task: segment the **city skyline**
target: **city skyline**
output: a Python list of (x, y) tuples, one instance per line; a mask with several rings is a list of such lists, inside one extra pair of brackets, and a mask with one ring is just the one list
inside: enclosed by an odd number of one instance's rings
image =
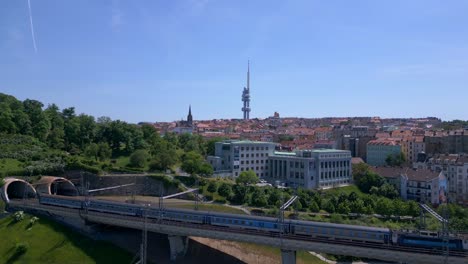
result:
[(136, 123), (142, 121), (173, 121), (184, 119), (187, 105), (193, 106), (193, 120), (242, 118), (240, 92), (245, 83), (245, 62), (250, 58), (253, 71), (250, 81), (253, 88), (250, 118), (266, 118), (276, 111), (283, 117), (302, 117), (306, 118), (363, 116), (398, 117), (419, 117), (434, 116), (445, 120), (468, 119), (468, 111), (462, 107), (467, 96), (468, 69), (466, 17), (463, 12), (468, 6), (465, 1), (453, 1), (448, 4), (429, 1), (394, 1), (390, 3), (278, 2), (237, 3), (202, 1), (183, 1), (175, 3), (134, 2), (55, 2), (31, 0), (30, 10), (27, 1), (4, 2), (0, 6), (0, 40), (0, 91), (23, 100), (30, 98), (47, 104), (56, 103), (61, 109), (74, 106), (78, 112)]

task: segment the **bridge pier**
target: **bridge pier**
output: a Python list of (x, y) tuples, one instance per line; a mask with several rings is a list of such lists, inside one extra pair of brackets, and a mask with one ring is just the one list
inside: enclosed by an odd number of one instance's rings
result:
[(292, 250), (287, 250), (281, 249), (281, 254), (282, 264), (296, 264), (296, 251)]
[(168, 235), (169, 242), (170, 248), (170, 259), (171, 261), (175, 261), (178, 257), (182, 257), (186, 254), (188, 247), (188, 241), (189, 241), (187, 236)]

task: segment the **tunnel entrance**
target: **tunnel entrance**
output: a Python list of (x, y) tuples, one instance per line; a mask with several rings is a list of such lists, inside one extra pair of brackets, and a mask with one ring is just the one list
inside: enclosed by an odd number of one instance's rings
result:
[(14, 180), (5, 186), (6, 188), (6, 197), (8, 200), (13, 199), (27, 199), (34, 198), (36, 197), (36, 193), (33, 187), (28, 183), (24, 181), (20, 180)]
[(78, 194), (78, 192), (76, 188), (72, 183), (68, 181), (57, 180), (53, 182), (52, 181), (50, 188), (51, 195), (52, 194), (56, 195), (71, 196), (77, 196)]
[(68, 196), (75, 196), (79, 195), (78, 191), (74, 184), (69, 180), (65, 178), (61, 177), (43, 176), (40, 180), (35, 183), (36, 189), (38, 193), (45, 194), (59, 195)]

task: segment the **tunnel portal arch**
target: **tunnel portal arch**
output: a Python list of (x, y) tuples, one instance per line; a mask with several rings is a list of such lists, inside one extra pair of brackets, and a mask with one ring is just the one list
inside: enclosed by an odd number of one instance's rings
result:
[(61, 177), (46, 176), (42, 176), (40, 180), (35, 183), (36, 191), (40, 194), (49, 194), (58, 195), (71, 196), (75, 196), (79, 195), (78, 190), (74, 184), (69, 180), (65, 178)]
[(28, 198), (28, 199), (36, 197), (37, 193), (35, 189), (31, 184), (24, 180), (16, 178), (5, 178), (4, 180), (4, 184), (1, 189), (1, 193), (2, 197), (6, 203), (10, 203), (10, 199), (21, 199)]

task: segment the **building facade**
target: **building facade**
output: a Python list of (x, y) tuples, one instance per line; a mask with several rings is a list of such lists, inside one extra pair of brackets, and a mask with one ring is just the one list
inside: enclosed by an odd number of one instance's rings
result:
[(372, 140), (367, 143), (367, 163), (372, 166), (381, 166), (386, 165), (386, 160), (389, 155), (397, 155), (401, 153), (401, 147), (398, 141), (386, 139), (382, 140)]
[(403, 139), (401, 143), (401, 149), (407, 160), (410, 164), (416, 161), (417, 159), (418, 153), (425, 152), (425, 145), (424, 138), (422, 137), (411, 137), (409, 138)]
[(423, 203), (440, 204), (446, 200), (447, 190), (447, 180), (443, 172), (438, 172), (430, 169), (422, 168), (424, 169), (393, 167), (372, 167), (371, 170), (378, 174), (397, 189), (402, 199), (407, 200), (414, 200)]
[(229, 140), (215, 143), (215, 156), (208, 156), (207, 160), (213, 167), (215, 173), (220, 172), (230, 173), (232, 176), (237, 177), (242, 171), (253, 170), (259, 178), (268, 177), (268, 157), (274, 153), (276, 144), (271, 142), (251, 141), (242, 141)]
[(422, 165), (426, 167), (439, 172), (443, 172), (447, 177), (448, 185), (448, 195), (450, 200), (454, 201), (459, 203), (468, 205), (468, 155), (464, 154), (441, 154), (439, 155), (435, 155), (429, 158), (426, 163)]
[(290, 187), (301, 187), (307, 189), (320, 189), (348, 185), (352, 182), (351, 161), (351, 151), (327, 149), (316, 149), (314, 150), (304, 150), (293, 152), (276, 152), (269, 157), (269, 172), (266, 179), (272, 183), (281, 182)]
[(430, 170), (416, 170), (410, 169), (405, 173), (401, 174), (401, 197), (405, 200), (414, 200), (418, 202), (425, 203), (430, 203), (435, 205), (442, 203), (446, 201), (446, 194), (447, 182), (446, 178), (442, 172), (437, 172)]

